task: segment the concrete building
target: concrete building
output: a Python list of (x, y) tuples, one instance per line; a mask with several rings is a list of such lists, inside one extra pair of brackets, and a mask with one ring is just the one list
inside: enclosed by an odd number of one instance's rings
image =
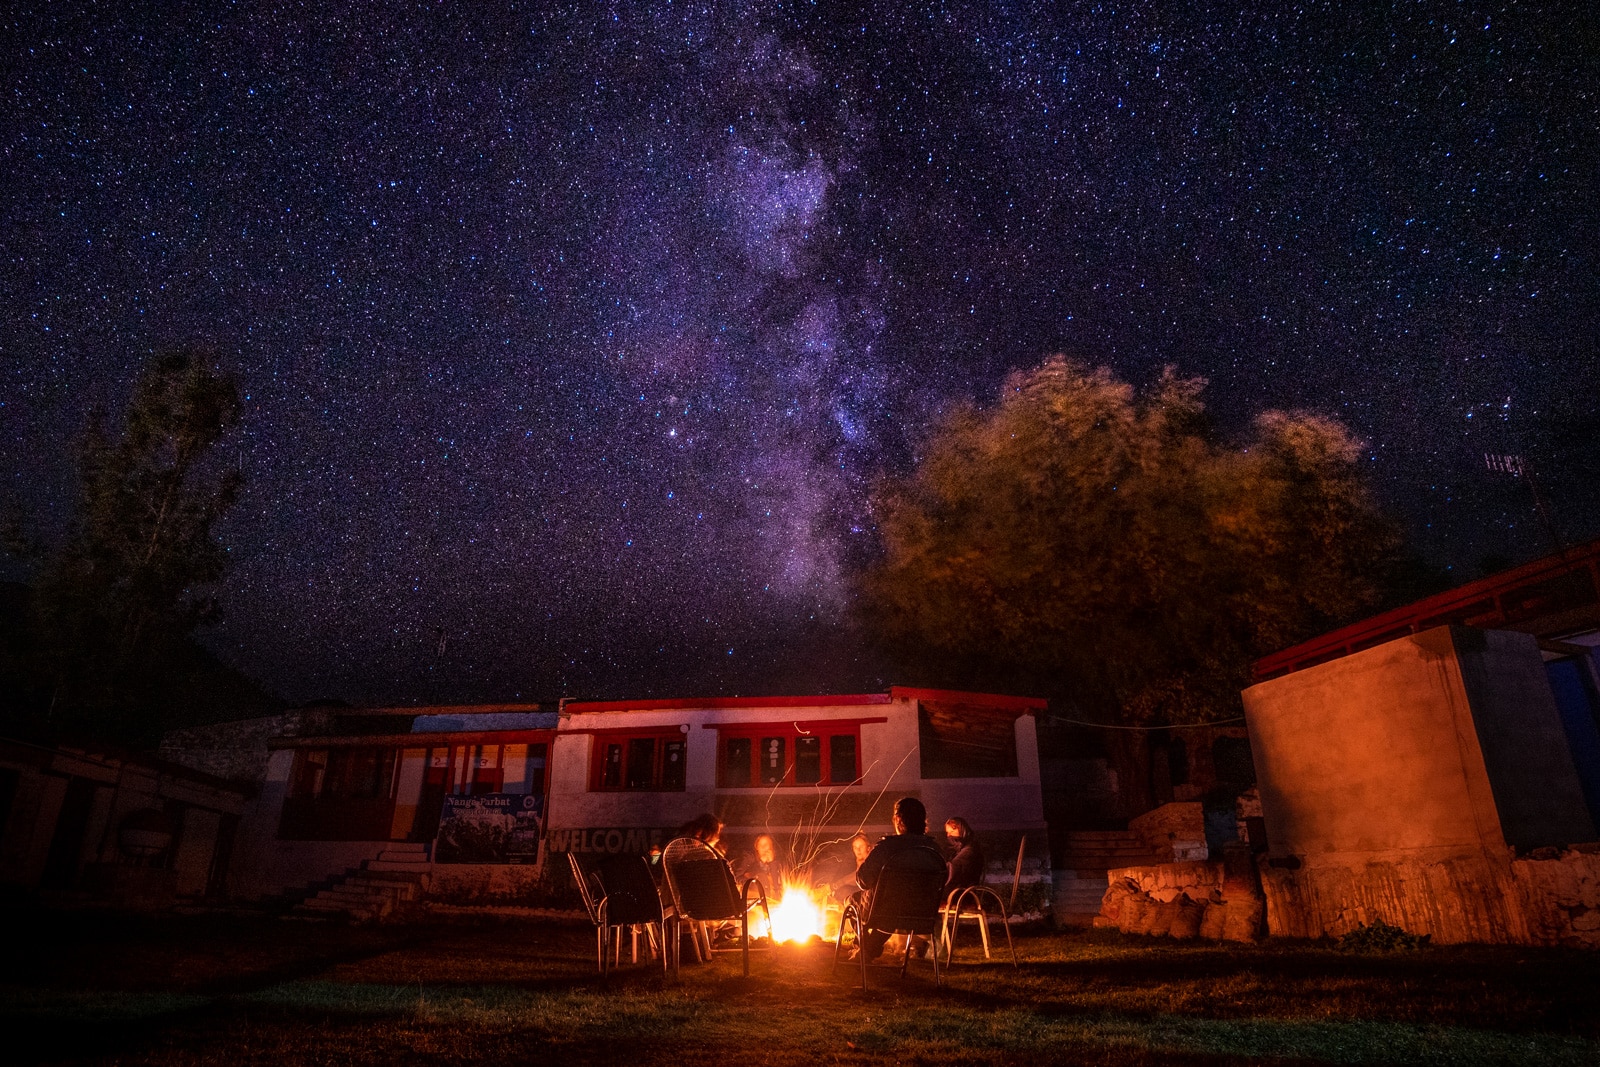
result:
[(772, 834), (791, 865), (828, 860), (858, 830), (876, 838), (891, 831), (892, 804), (901, 795), (921, 798), (935, 834), (949, 816), (963, 816), (974, 826), (997, 875), (1011, 876), (1020, 837), (1028, 835), (1033, 909), (1042, 910), (1049, 879), (1048, 844), (1041, 799), (1035, 714), (1046, 706), (1043, 700), (976, 693), (894, 687), (888, 693), (843, 695), (579, 702), (565, 704), (552, 754), (547, 845), (551, 852), (644, 850), (665, 843), (677, 827), (702, 813), (714, 813), (725, 824), (724, 842), (731, 855), (749, 851), (757, 834)]
[(244, 818), (227, 884), (240, 897), (300, 897), (304, 908), (378, 917), (404, 905), (541, 907), (561, 895), (568, 851), (648, 851), (693, 817), (713, 811), (728, 825), (724, 843), (734, 856), (751, 848), (757, 833), (773, 833), (793, 866), (838, 853), (852, 833), (888, 834), (893, 801), (904, 794), (923, 798), (934, 824), (960, 814), (976, 827), (998, 878), (1010, 879), (1020, 838), (1028, 836), (1031, 909), (1042, 912), (1049, 897), (1048, 843), (1041, 803), (1035, 719), (1043, 700), (896, 687), (887, 693), (799, 696), (401, 708), (322, 707), (173, 734), (163, 751), (194, 766), (238, 767), (241, 749), (254, 752), (263, 772)]
[(1267, 851), (1261, 870), (1270, 932), (1287, 936), (1337, 935), (1378, 920), (1445, 942), (1600, 943), (1600, 679), (1593, 653), (1600, 634), (1600, 542), (1419, 602), (1285, 651), (1256, 664), (1261, 681), (1243, 693), (1259, 784)]
[[(312, 908), (377, 916), (433, 893), (479, 903), (524, 899), (536, 881), (549, 749), (558, 715), (541, 705), (483, 705), (398, 708), (316, 708), (284, 720), (284, 732), (258, 741), (267, 754), (261, 789), (247, 813), (229, 883), (239, 895), (260, 898), (299, 893)], [(252, 740), (261, 732), (254, 720), (214, 728), (204, 737), (185, 735), (185, 757), (198, 762), (222, 757), (208, 753), (204, 741), (228, 751), (227, 727)]]
[(47, 744), (0, 738), (0, 884), (24, 892), (150, 907), (227, 897), (225, 877), (248, 793), (248, 787), (171, 763), (102, 746), (63, 743)]

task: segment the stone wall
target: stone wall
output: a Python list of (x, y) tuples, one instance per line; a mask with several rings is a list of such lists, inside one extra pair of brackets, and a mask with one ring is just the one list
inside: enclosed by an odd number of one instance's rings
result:
[(158, 754), (164, 760), (224, 779), (259, 785), (264, 781), (268, 760), (268, 741), (281, 736), (294, 736), (303, 728), (306, 712), (295, 710), (283, 714), (209, 725), (174, 731), (163, 736)]
[(1203, 805), (1197, 801), (1167, 803), (1129, 821), (1129, 829), (1140, 836), (1156, 856), (1169, 863), (1180, 863), (1188, 861), (1203, 861), (1209, 858)]
[(1123, 932), (1186, 939), (1252, 941), (1262, 936), (1264, 904), (1248, 850), (1234, 847), (1220, 861), (1192, 861), (1116, 869), (1108, 872), (1108, 886), (1095, 927), (1116, 927)]
[(1441, 943), (1473, 942), (1566, 945), (1600, 948), (1600, 846), (1542, 850), (1522, 858), (1492, 853), (1434, 861), (1403, 857), (1367, 863), (1325, 864), (1297, 869), (1268, 866), (1261, 872), (1270, 932), (1275, 936), (1310, 938), (1341, 935), (1379, 920)]

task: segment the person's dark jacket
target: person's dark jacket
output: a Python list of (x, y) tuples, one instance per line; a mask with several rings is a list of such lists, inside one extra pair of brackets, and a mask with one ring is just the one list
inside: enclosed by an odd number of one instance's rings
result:
[(962, 846), (948, 864), (948, 876), (945, 889), (947, 899), (960, 890), (981, 884), (986, 865), (982, 851), (975, 842), (969, 841)]
[(857, 870), (856, 879), (859, 885), (868, 890), (872, 889), (887, 859), (897, 852), (915, 848), (937, 849), (934, 839), (925, 834), (907, 834), (886, 835), (876, 844)]

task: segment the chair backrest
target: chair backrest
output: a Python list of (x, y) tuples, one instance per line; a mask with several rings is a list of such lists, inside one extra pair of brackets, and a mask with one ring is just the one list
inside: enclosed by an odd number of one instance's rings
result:
[(895, 852), (887, 858), (872, 889), (864, 922), (867, 927), (883, 931), (901, 931), (931, 935), (939, 926), (944, 884), (947, 876), (946, 862), (938, 852), (930, 847), (919, 846)]
[(662, 922), (662, 906), (647, 860), (640, 855), (622, 854), (593, 857), (568, 853), (572, 870), (591, 920), (598, 925), (602, 920), (600, 905), (604, 904), (604, 921), (612, 926)]
[(1024, 833), (1019, 844), (1010, 897), (1006, 907), (1007, 912), (1014, 912), (1019, 891), (1028, 836)]
[(662, 902), (646, 857), (636, 854), (616, 854), (601, 860), (597, 873), (605, 894), (607, 923), (614, 925), (630, 925), (640, 923), (660, 923), (663, 918)]
[(593, 861), (577, 853), (567, 853), (574, 881), (578, 888), (590, 920), (598, 926), (601, 921), (599, 905), (604, 895)]
[(694, 838), (679, 838), (669, 843), (663, 852), (662, 864), (668, 886), (680, 916), (692, 920), (714, 920), (735, 919), (744, 914), (745, 907), (727, 861), (711, 847)]

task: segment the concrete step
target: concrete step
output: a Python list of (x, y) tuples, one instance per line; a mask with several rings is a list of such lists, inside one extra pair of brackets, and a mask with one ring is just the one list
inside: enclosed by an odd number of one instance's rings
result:
[(391, 842), (384, 846), (381, 853), (397, 857), (406, 856), (427, 856), (430, 847), (425, 843), (409, 842)]
[(420, 884), (422, 876), (417, 872), (361, 869), (346, 876), (345, 881), (354, 883), (363, 884), (413, 885)]
[(432, 864), (425, 860), (401, 860), (385, 859), (380, 857), (379, 859), (365, 861), (364, 870), (375, 871), (383, 871), (401, 873), (426, 874), (432, 871)]
[(1104, 872), (1079, 873), (1068, 869), (1058, 869), (1053, 872), (1053, 887), (1052, 912), (1057, 925), (1084, 927), (1091, 926), (1099, 911), (1108, 883)]
[(1086, 892), (1074, 891), (1057, 894), (1053, 903), (1056, 910), (1077, 913), (1098, 913), (1102, 904), (1104, 893), (1091, 890)]
[(413, 899), (414, 895), (408, 888), (375, 886), (342, 885), (325, 891), (337, 899), (361, 902), (386, 902)]
[(424, 846), (419, 845), (412, 849), (401, 850), (393, 848), (384, 848), (376, 858), (376, 861), (402, 863), (429, 863), (429, 856)]
[(313, 897), (303, 902), (297, 906), (297, 911), (325, 912), (343, 912), (349, 909), (347, 902), (331, 899), (325, 899), (318, 897)]
[(392, 898), (389, 894), (378, 892), (371, 892), (358, 888), (341, 886), (324, 891), (326, 895), (318, 894), (324, 899), (340, 901), (348, 904), (363, 905), (379, 903)]
[(366, 900), (354, 900), (346, 898), (325, 898), (317, 897), (306, 901), (295, 910), (299, 912), (332, 915), (344, 914), (354, 919), (366, 919), (384, 914), (391, 908), (388, 904)]

